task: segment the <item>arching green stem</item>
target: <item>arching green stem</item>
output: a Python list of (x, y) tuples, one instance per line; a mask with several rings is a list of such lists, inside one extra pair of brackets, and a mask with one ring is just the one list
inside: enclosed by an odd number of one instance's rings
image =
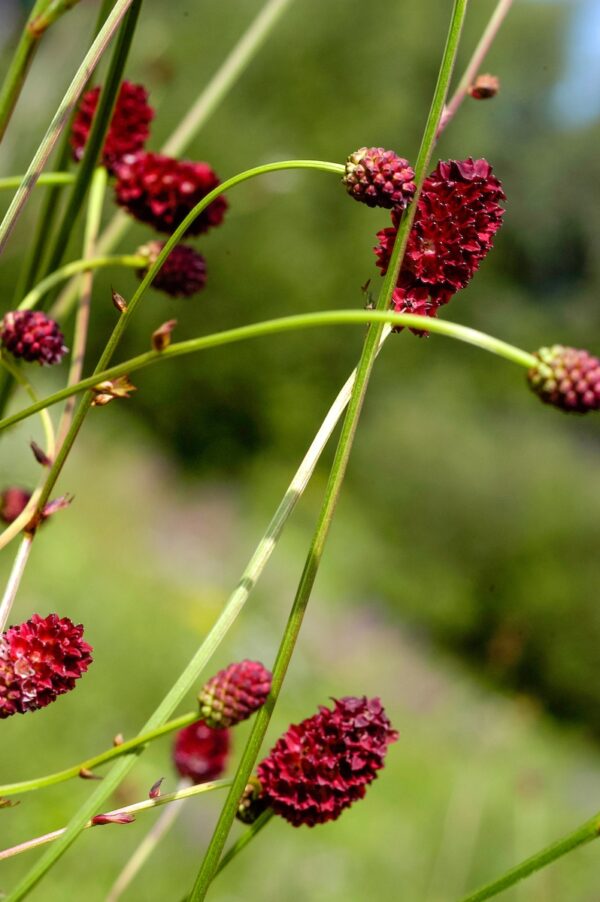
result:
[(531, 354), (492, 336), (456, 323), (412, 314), (387, 311), (342, 310), (301, 314), (270, 320), (172, 344), (163, 351), (149, 351), (102, 371), (97, 372), (76, 384), (58, 391), (44, 399), (0, 421), (0, 431), (28, 417), (73, 395), (92, 388), (100, 382), (117, 378), (174, 358), (246, 340), (299, 329), (339, 325), (387, 324), (424, 330), (473, 345), (528, 369), (540, 362)]
[[(75, 275), (93, 270), (111, 267), (120, 267), (144, 269), (148, 266), (148, 259), (139, 255), (116, 255), (114, 256), (101, 256), (93, 258), (73, 261), (56, 270), (40, 282), (30, 291), (19, 305), (18, 309), (32, 309), (36, 307), (43, 296), (52, 288)], [(57, 310), (52, 313), (57, 316), (61, 316), (61, 311)]]
[(168, 734), (182, 729), (199, 719), (199, 714), (197, 710), (180, 716), (154, 729), (140, 734), (134, 738), (112, 747), (99, 754), (84, 760), (69, 768), (29, 780), (0, 786), (0, 797), (7, 797), (35, 791), (79, 777), (83, 771), (91, 771), (104, 764), (123, 756), (143, 749), (147, 744)]
[[(72, 173), (62, 172), (51, 172), (49, 173), (42, 173), (36, 181), (36, 186), (60, 186), (72, 184), (75, 178)], [(17, 175), (0, 178), (0, 190), (16, 189), (20, 186), (26, 176), (23, 175)]]

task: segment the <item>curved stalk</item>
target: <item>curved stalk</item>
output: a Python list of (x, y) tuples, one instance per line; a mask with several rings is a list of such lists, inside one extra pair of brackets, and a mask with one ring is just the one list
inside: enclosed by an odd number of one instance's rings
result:
[[(36, 186), (60, 186), (72, 184), (75, 177), (72, 173), (62, 172), (51, 172), (49, 173), (42, 173), (36, 181)], [(17, 189), (25, 179), (25, 175), (18, 175), (0, 178), (0, 190)]]
[[(104, 813), (104, 817), (113, 818), (130, 815), (132, 821), (135, 814), (161, 807), (168, 804), (185, 800), (197, 795), (227, 787), (231, 785), (231, 780), (219, 780), (199, 784), (167, 794), (162, 795), (154, 799), (149, 799)], [(4, 860), (14, 856), (60, 839), (66, 831), (66, 827), (24, 842), (16, 846), (0, 851), (0, 860)], [(95, 822), (93, 817), (84, 824), (83, 829), (98, 826), (100, 822)], [(5, 898), (10, 899), (10, 895)]]
[[(214, 877), (242, 795), (255, 763), (286, 675), (312, 591), (343, 483), (370, 378), (383, 332), (383, 322), (373, 322), (369, 327), (357, 368), (357, 372), (316, 526), (289, 617), (275, 661), (271, 691), (267, 702), (257, 713), (230, 790), (228, 794), (190, 895), (189, 902), (200, 902), (205, 898)], [(402, 218), (397, 231), (390, 262), (377, 303), (377, 311), (385, 313), (390, 305), (407, 244), (419, 197), (433, 150), (454, 64), (468, 0), (454, 0), (448, 33), (438, 77), (415, 168), (416, 195)]]
[[(114, 256), (101, 256), (93, 258), (76, 260), (64, 265), (39, 282), (26, 296), (19, 305), (17, 309), (32, 309), (36, 307), (43, 296), (55, 286), (75, 275), (94, 270), (113, 266), (131, 268), (146, 268), (148, 263), (147, 258), (137, 255), (116, 255)], [(65, 312), (55, 308), (52, 313), (55, 318), (61, 316)]]
[(195, 722), (199, 717), (199, 712), (195, 710), (172, 720), (122, 743), (110, 748), (99, 754), (84, 760), (69, 768), (29, 780), (0, 786), (0, 796), (12, 796), (34, 791), (58, 784), (79, 777), (82, 771), (92, 771), (101, 765), (128, 754), (139, 751), (149, 743), (163, 736), (183, 728)]
[(39, 42), (42, 33), (38, 33), (32, 26), (35, 21), (46, 9), (52, 0), (36, 0), (35, 4), (23, 29), (19, 40), (0, 90), (0, 142), (3, 137), (15, 107)]
[(107, 369), (97, 372), (76, 384), (60, 390), (31, 406), (0, 420), (0, 431), (21, 421), (45, 408), (65, 400), (71, 396), (92, 388), (100, 382), (117, 378), (174, 358), (250, 339), (306, 328), (340, 325), (386, 324), (430, 331), (477, 347), (528, 369), (539, 364), (537, 358), (525, 351), (487, 334), (463, 325), (413, 314), (382, 311), (342, 310), (301, 314), (265, 321), (172, 344), (162, 351), (149, 351)]
[(219, 874), (251, 841), (269, 822), (275, 813), (270, 809), (266, 809), (256, 820), (237, 840), (222, 858), (216, 871), (215, 876)]

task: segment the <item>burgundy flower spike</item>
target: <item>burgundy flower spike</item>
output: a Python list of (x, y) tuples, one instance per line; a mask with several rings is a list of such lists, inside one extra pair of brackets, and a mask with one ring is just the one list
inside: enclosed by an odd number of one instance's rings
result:
[[(492, 239), (502, 223), (503, 210), (500, 205), (505, 196), (499, 181), (492, 173), (492, 169), (485, 159), (440, 162), (435, 170), (424, 182), (401, 270), (393, 297), (393, 309), (399, 312), (408, 312), (435, 317), (438, 307), (448, 302), (457, 291), (467, 285), (492, 246)], [(378, 232), (379, 244), (375, 251), (382, 274), (387, 271), (400, 217), (395, 209), (392, 213), (393, 227)]]
[[(172, 233), (194, 207), (211, 191), (219, 185), (219, 178), (206, 162), (181, 161), (159, 154), (141, 152), (133, 155), (127, 155), (118, 167), (115, 194), (117, 203), (124, 208), (135, 218), (150, 225), (160, 232)], [(222, 222), (227, 206), (227, 200), (222, 196), (216, 198), (188, 229), (186, 234), (197, 235)]]
[(271, 673), (259, 662), (245, 660), (239, 663), (234, 663), (222, 670), (206, 683), (199, 695), (199, 703), (202, 716), (208, 725), (216, 728), (233, 726), (245, 720), (263, 705), (270, 691), (272, 678)]
[[(148, 103), (148, 94), (143, 86), (124, 81), (121, 86), (102, 152), (102, 161), (108, 170), (114, 175), (116, 164), (126, 155), (142, 150), (149, 136), (149, 126), (154, 116), (154, 110)], [(73, 123), (70, 139), (74, 160), (82, 159), (99, 101), (101, 87), (96, 87), (85, 93), (81, 101)]]
[(17, 358), (21, 358), (29, 362), (37, 362), (41, 365), (51, 365), (59, 363), (64, 355), (68, 350), (64, 344), (64, 337), (57, 323), (40, 311), (26, 310), (17, 310), (6, 313), (0, 324), (0, 341), (5, 348)]
[(535, 355), (539, 360), (539, 364), (528, 372), (529, 385), (543, 402), (554, 406), (567, 412), (582, 413), (600, 410), (600, 359), (583, 350), (558, 345), (538, 350)]
[[(178, 244), (173, 249), (151, 283), (155, 289), (163, 291), (173, 297), (189, 297), (203, 289), (206, 283), (206, 264), (203, 256), (187, 245)], [(139, 254), (146, 257), (148, 261), (148, 268), (155, 262), (165, 242), (152, 241), (138, 249)], [(147, 269), (140, 269), (137, 273), (141, 280), (146, 275)]]
[(0, 636), (0, 719), (45, 707), (61, 695), (73, 689), (77, 680), (85, 673), (92, 661), (92, 648), (83, 639), (83, 627), (72, 623), (69, 618), (60, 618), (55, 613), (43, 618), (36, 614), (31, 619), (20, 625), (11, 627)]
[(190, 778), (195, 785), (216, 779), (224, 772), (227, 762), (230, 746), (230, 735), (228, 730), (224, 729), (215, 730), (208, 726), (200, 720), (177, 732), (173, 748), (173, 758), (174, 764), (180, 776)]
[(399, 157), (395, 152), (379, 147), (369, 148), (363, 147), (349, 156), (345, 165), (345, 174), (342, 180), (351, 197), (371, 207), (381, 207), (388, 208), (399, 207), (404, 208), (412, 198), (415, 192), (414, 171), (406, 159)]
[(297, 725), (292, 725), (274, 746), (270, 753), (258, 766), (258, 777), (262, 786), (264, 798), (272, 809), (295, 826), (305, 825), (310, 826), (337, 819), (344, 809), (365, 796), (366, 788), (377, 776), (377, 771), (383, 767), (388, 745), (399, 737), (392, 727), (379, 699), (346, 697), (335, 701), (334, 710), (322, 706), (317, 714)]

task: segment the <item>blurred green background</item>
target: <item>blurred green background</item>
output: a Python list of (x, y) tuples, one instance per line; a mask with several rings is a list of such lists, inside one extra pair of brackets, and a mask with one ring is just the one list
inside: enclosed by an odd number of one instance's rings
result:
[[(376, 367), (330, 543), (301, 640), (269, 738), (337, 694), (380, 694), (402, 736), (366, 800), (333, 824), (310, 832), (275, 823), (214, 885), (218, 900), (451, 900), (563, 833), (599, 807), (600, 648), (597, 561), (599, 539), (598, 424), (545, 409), (524, 387), (523, 372), (493, 357), (435, 336), (425, 341), (406, 334), (391, 337)], [(55, 610), (85, 623), (96, 661), (79, 690), (49, 709), (2, 725), (2, 783), (59, 768), (104, 748), (117, 731), (131, 736), (162, 697), (218, 614), (331, 401), (359, 354), (362, 329), (326, 329), (233, 346), (139, 373), (134, 400), (94, 411), (59, 486), (77, 498), (39, 537), (12, 619)], [(436, 149), (439, 157), (485, 156), (493, 164), (508, 196), (505, 224), (479, 274), (442, 314), (530, 349), (558, 341), (598, 353), (600, 68), (600, 17), (596, 2), (522, 2), (512, 11), (484, 69), (500, 76), (503, 90), (493, 102), (467, 101)], [(306, 157), (341, 161), (358, 145), (385, 145), (414, 160), (434, 82), (449, 12), (447, 0), (406, 3), (295, 0), (260, 53), (190, 147), (187, 156), (210, 161), (222, 177), (269, 160)], [(380, 282), (371, 248), (388, 215), (351, 203), (334, 179), (318, 173), (280, 173), (236, 188), (224, 227), (195, 242), (207, 259), (209, 282), (202, 296), (177, 302), (150, 291), (120, 349), (123, 358), (146, 348), (151, 330), (176, 316), (178, 339), (298, 311), (362, 306), (364, 281)], [(159, 148), (261, 6), (256, 1), (146, 0), (126, 74), (148, 86), (157, 113), (149, 147)], [(290, 605), (331, 459), (329, 450), (255, 594), (214, 665), (245, 656), (271, 661)], [(0, 153), (1, 173), (23, 172), (81, 56), (99, 4), (85, 0), (47, 34)], [(145, 814), (133, 825), (88, 833), (31, 898), (99, 901), (154, 818)], [(193, 802), (125, 898), (178, 899), (189, 886), (216, 814), (218, 798)], [(597, 849), (577, 852), (505, 897), (509, 900), (597, 901)], [(24, 797), (20, 808), (0, 811), (3, 847), (62, 824), (91, 785), (83, 782)], [(0, 484), (32, 484), (37, 476), (27, 445), (40, 426), (30, 420), (1, 442)], [(136, 276), (114, 270), (96, 278), (90, 361), (99, 353), (114, 319), (109, 287), (131, 295)], [(34, 226), (40, 193), (21, 219), (0, 265), (1, 309), (10, 309), (18, 272)], [(170, 774), (167, 740), (145, 754), (117, 800), (143, 798), (158, 775)], [(458, 66), (464, 65), (495, 4), (478, 0), (469, 12)], [(20, 25), (17, 5), (2, 0), (3, 61)], [(28, 864), (24, 856), (0, 867), (0, 889), (7, 889)], [(136, 226), (121, 245), (129, 252), (152, 235)], [(44, 394), (65, 375), (33, 373)], [(83, 231), (75, 226), (70, 257), (79, 257)], [(13, 547), (2, 554), (2, 573), (9, 570)]]

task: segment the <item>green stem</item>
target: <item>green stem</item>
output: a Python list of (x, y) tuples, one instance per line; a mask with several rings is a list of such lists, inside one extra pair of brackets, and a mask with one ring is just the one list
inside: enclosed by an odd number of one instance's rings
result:
[(43, 12), (52, 0), (36, 0), (33, 8), (21, 34), (17, 47), (11, 61), (0, 91), (0, 142), (3, 137), (19, 96), (38, 45), (40, 35), (35, 33), (31, 26), (36, 17)]
[(518, 882), (550, 864), (564, 855), (600, 836), (600, 812), (562, 839), (545, 848), (527, 859), (507, 872), (501, 877), (463, 898), (460, 902), (482, 902), (495, 896), (514, 885)]
[[(242, 794), (250, 776), (263, 741), (293, 653), (318, 570), (346, 471), (366, 392), (380, 342), (383, 324), (373, 322), (369, 327), (357, 369), (357, 373), (317, 523), (295, 598), (274, 665), (272, 687), (267, 703), (258, 711), (235, 776), (190, 895), (190, 902), (199, 902), (205, 898), (217, 869)], [(435, 138), (448, 89), (468, 0), (455, 0), (440, 70), (415, 169), (416, 195), (399, 226), (389, 267), (378, 299), (377, 310), (384, 313), (389, 307), (406, 246), (421, 189), (435, 142)]]
[(52, 288), (75, 275), (82, 273), (113, 266), (144, 269), (148, 266), (148, 259), (140, 255), (116, 255), (114, 256), (103, 256), (73, 261), (56, 270), (40, 282), (30, 291), (19, 305), (17, 309), (32, 309), (37, 306), (42, 297)]
[[(42, 173), (37, 180), (36, 185), (43, 186), (59, 186), (72, 184), (75, 177), (72, 173), (62, 172)], [(0, 190), (14, 189), (19, 187), (25, 178), (25, 175), (17, 175), (3, 178), (0, 178)]]
[(341, 310), (299, 314), (248, 325), (172, 344), (162, 351), (149, 351), (109, 368), (99, 371), (75, 384), (60, 390), (22, 410), (0, 420), (0, 431), (13, 425), (45, 408), (65, 400), (73, 395), (92, 388), (101, 382), (132, 373), (174, 358), (242, 341), (300, 329), (339, 325), (389, 324), (393, 326), (425, 330), (472, 345), (528, 369), (540, 363), (534, 356), (523, 350), (487, 334), (463, 325), (413, 314), (387, 311)]
[[(107, 812), (105, 816), (135, 815), (144, 811), (152, 810), (174, 802), (185, 800), (200, 794), (229, 787), (231, 780), (219, 780), (195, 785), (167, 794), (162, 795), (154, 799), (149, 799)], [(60, 839), (66, 833), (66, 827), (27, 841), (16, 846), (0, 851), (0, 860), (6, 859)], [(96, 825), (92, 819), (85, 823), (83, 829), (88, 829)], [(13, 896), (5, 896), (7, 902)]]
[(69, 119), (70, 113), (74, 107), (91, 73), (97, 64), (131, 4), (134, 0), (115, 0), (114, 6), (103, 27), (89, 49), (72, 80), (46, 133), (43, 138), (19, 187), (0, 225), (0, 254), (4, 248), (21, 212), (25, 205), (48, 159)]
[(37, 34), (41, 35), (56, 21), (63, 15), (78, 4), (81, 0), (51, 0), (45, 11), (36, 17), (32, 24), (32, 28)]
[(107, 75), (102, 89), (83, 157), (78, 167), (75, 181), (54, 242), (50, 252), (45, 272), (50, 274), (58, 267), (64, 255), (72, 230), (76, 223), (101, 152), (120, 88), (123, 73), (133, 38), (143, 0), (132, 0), (131, 5), (121, 25)]
[[(82, 276), (79, 301), (74, 331), (68, 380), (68, 385), (73, 385), (80, 381), (83, 372), (90, 316), (94, 274), (93, 270), (87, 269)], [(107, 171), (102, 165), (95, 170), (91, 183), (84, 236), (83, 260), (93, 259), (96, 243), (100, 226), (108, 176)], [(58, 443), (61, 444), (69, 429), (75, 405), (75, 397), (71, 397), (66, 404), (58, 428)]]
[[(239, 615), (265, 568), (287, 522), (307, 486), (321, 454), (347, 404), (355, 377), (354, 372), (342, 388), (325, 418), (247, 565), (238, 583), (210, 631), (178, 679), (143, 727), (142, 733), (158, 728), (165, 723), (193, 686)], [(22, 898), (74, 841), (84, 827), (86, 821), (120, 783), (135, 764), (136, 756), (132, 754), (115, 763), (91, 797), (78, 811), (53, 849), (41, 859), (16, 890), (13, 899)]]
[[(39, 273), (44, 271), (44, 264), (49, 241), (54, 232), (54, 224), (60, 212), (59, 196), (61, 185), (53, 185), (46, 192), (37, 218), (35, 234), (27, 257), (21, 269), (20, 275), (15, 287), (15, 303), (27, 293), (35, 283)], [(55, 162), (56, 168), (60, 171), (67, 170), (71, 157), (70, 134), (70, 127), (63, 134)], [(103, 0), (99, 9), (92, 36), (92, 40), (96, 37), (103, 25), (113, 5), (113, 0)], [(74, 181), (74, 174), (63, 173), (68, 176), (70, 183)], [(89, 79), (85, 88), (89, 86), (91, 79)]]
[(149, 743), (165, 735), (184, 728), (199, 719), (199, 712), (195, 710), (145, 732), (137, 736), (88, 759), (84, 760), (69, 768), (33, 779), (0, 786), (0, 797), (7, 797), (35, 791), (79, 777), (82, 771), (91, 771), (108, 762), (133, 752), (139, 752)]
[(238, 853), (242, 851), (261, 830), (269, 823), (272, 818), (274, 813), (271, 809), (266, 809), (257, 819), (237, 840), (222, 858), (216, 871), (215, 876), (221, 872), (231, 861)]

